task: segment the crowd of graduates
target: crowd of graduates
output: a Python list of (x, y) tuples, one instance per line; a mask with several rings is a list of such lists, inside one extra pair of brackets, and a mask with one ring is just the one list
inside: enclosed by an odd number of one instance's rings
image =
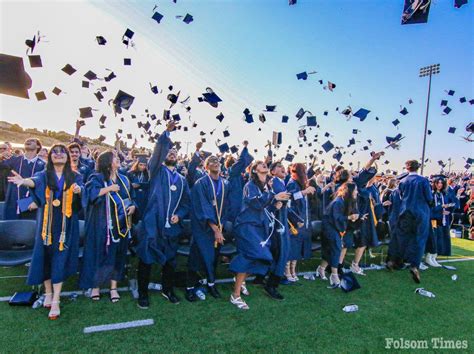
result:
[[(374, 152), (358, 172), (334, 165), (326, 172), (314, 161), (310, 164), (275, 160), (270, 145), (267, 155), (258, 160), (250, 154), (247, 140), (239, 153), (213, 155), (202, 150), (202, 143), (197, 143), (195, 152), (187, 156), (180, 155), (170, 140), (177, 123), (169, 120), (165, 131), (159, 136), (151, 153), (122, 152), (118, 143), (115, 149), (93, 152), (78, 138), (68, 145), (55, 144), (48, 150), (43, 148), (40, 141), (32, 138), (25, 141), (23, 150), (13, 151), (9, 143), (0, 144), (0, 196), (5, 202), (4, 219), (37, 219), (35, 246), (27, 280), (28, 285), (44, 285), (44, 306), (50, 309), (48, 316), (52, 320), (60, 317), (60, 295), (63, 282), (70, 276), (79, 273), (80, 289), (89, 289), (92, 302), (101, 300), (100, 288), (108, 287), (112, 303), (121, 300), (116, 284), (124, 279), (128, 250), (132, 243), (138, 259), (138, 308), (149, 308), (148, 290), (153, 263), (162, 265), (162, 295), (173, 304), (181, 301), (175, 292), (177, 253), (185, 219), (190, 219), (192, 235), (187, 267), (185, 298), (191, 302), (199, 300), (198, 285), (205, 284), (208, 294), (215, 298), (221, 297), (215, 282), (220, 249), (225, 242), (235, 242), (237, 251), (228, 268), (235, 274), (235, 285), (229, 301), (241, 310), (250, 308), (241, 295), (249, 295), (245, 280), (252, 274), (272, 299), (283, 299), (278, 285), (298, 282), (298, 261), (312, 257), (312, 221), (322, 221), (321, 261), (316, 270), (316, 277), (329, 283), (330, 288), (340, 288), (347, 249), (355, 249), (349, 271), (358, 276), (365, 275), (361, 262), (364, 253), (380, 245), (382, 239), (390, 239), (386, 264), (389, 270), (408, 268), (415, 283), (421, 281), (419, 270), (425, 267), (440, 267), (436, 256), (451, 256), (450, 228), (454, 224), (470, 224), (469, 237), (473, 239), (474, 180), (470, 173), (433, 175), (429, 178), (417, 174), (420, 164), (414, 159), (405, 163), (406, 172), (398, 176), (378, 173), (376, 164), (384, 152)], [(85, 238), (81, 266), (79, 261), (79, 220), (85, 220)]]

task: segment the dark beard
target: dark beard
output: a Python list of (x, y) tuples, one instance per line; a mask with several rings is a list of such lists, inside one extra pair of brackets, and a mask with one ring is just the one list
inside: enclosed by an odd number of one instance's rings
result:
[(166, 166), (175, 167), (177, 164), (177, 160), (169, 160), (167, 158), (164, 162)]

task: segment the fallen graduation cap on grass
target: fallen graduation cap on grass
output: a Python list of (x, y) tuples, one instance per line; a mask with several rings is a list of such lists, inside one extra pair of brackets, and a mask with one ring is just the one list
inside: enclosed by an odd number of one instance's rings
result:
[(348, 272), (350, 273), (346, 273), (341, 276), (340, 287), (345, 293), (355, 290), (360, 289), (361, 287), (356, 278), (352, 272)]
[(22, 58), (4, 54), (0, 54), (0, 93), (2, 94), (14, 96), (29, 99), (28, 91), (32, 86), (32, 81), (29, 75), (25, 72)]
[(401, 25), (410, 24), (425, 23), (428, 21), (428, 17), (431, 3), (431, 0), (420, 0), (416, 1), (410, 0), (405, 0), (404, 9), (401, 20)]

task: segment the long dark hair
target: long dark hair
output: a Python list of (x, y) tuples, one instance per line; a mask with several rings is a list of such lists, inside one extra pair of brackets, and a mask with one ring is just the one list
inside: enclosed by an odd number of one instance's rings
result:
[(356, 209), (356, 200), (357, 199), (353, 198), (353, 193), (356, 188), (356, 187), (355, 183), (349, 182), (345, 182), (347, 183), (342, 184), (337, 191), (337, 195), (338, 197), (342, 197), (344, 201), (344, 213), (345, 215), (349, 215), (353, 213)]
[(50, 149), (48, 153), (48, 158), (46, 166), (47, 182), (48, 187), (52, 190), (57, 191), (58, 187), (56, 179), (56, 175), (54, 167), (51, 156), (53, 149), (57, 148), (61, 148), (66, 152), (67, 156), (67, 160), (63, 169), (63, 173), (66, 189), (68, 189), (71, 185), (75, 183), (75, 179), (76, 175), (72, 168), (71, 164), (71, 160), (68, 148), (63, 144), (54, 144)]
[(443, 193), (446, 191), (447, 187), (447, 183), (446, 179), (437, 177), (437, 178), (434, 179), (432, 183), (432, 188), (433, 192), (438, 192), (438, 191), (437, 186), (438, 182), (442, 181), (442, 188), (439, 192), (442, 193)]
[(249, 171), (250, 180), (254, 182), (260, 190), (262, 192), (263, 192), (265, 187), (265, 183), (262, 183), (259, 178), (256, 169), (258, 165), (263, 164), (264, 164), (264, 162), (260, 160), (256, 160), (258, 161), (254, 161), (250, 166)]
[(306, 188), (308, 184), (308, 180), (306, 170), (306, 166), (302, 163), (296, 163), (291, 166), (291, 178), (295, 180), (299, 185), (301, 189), (305, 189)]
[(106, 150), (99, 155), (97, 159), (96, 170), (97, 172), (102, 174), (104, 177), (104, 181), (109, 181), (111, 176), (113, 159), (115, 157), (115, 153), (111, 150)]

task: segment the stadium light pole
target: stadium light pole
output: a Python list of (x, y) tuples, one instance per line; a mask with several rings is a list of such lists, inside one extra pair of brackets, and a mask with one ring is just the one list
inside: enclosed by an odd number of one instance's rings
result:
[(439, 74), (440, 72), (440, 64), (435, 64), (420, 68), (419, 74), (419, 78), (429, 76), (429, 80), (428, 91), (426, 111), (425, 122), (424, 134), (422, 151), (421, 174), (422, 176), (424, 171), (425, 159), (425, 151), (426, 145), (427, 131), (429, 111), (430, 97), (431, 85), (432, 75)]

